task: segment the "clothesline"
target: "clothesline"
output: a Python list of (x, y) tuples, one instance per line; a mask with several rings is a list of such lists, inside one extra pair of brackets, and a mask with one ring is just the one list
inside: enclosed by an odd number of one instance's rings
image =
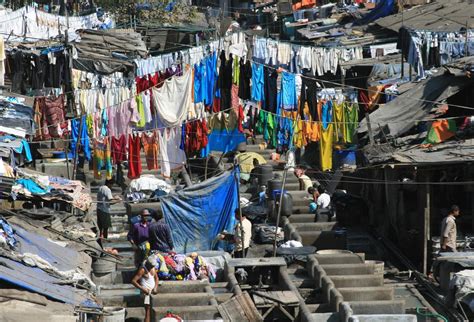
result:
[[(351, 85), (344, 84), (336, 82), (309, 76), (303, 74), (287, 72), (293, 74), (294, 74), (306, 79), (313, 80), (323, 83), (327, 83), (329, 84), (336, 85), (343, 88), (350, 88), (359, 90), (363, 90), (371, 93), (380, 94), (386, 94), (385, 92), (372, 89), (368, 89)], [(444, 103), (424, 99), (420, 99), (412, 97), (406, 97), (406, 99), (411, 99), (416, 101), (429, 103), (436, 104), (442, 104)], [(280, 68), (276, 68), (267, 64), (261, 63), (254, 60), (250, 60), (251, 62), (262, 65), (268, 68), (278, 71), (280, 70)], [(454, 104), (448, 104), (452, 107), (457, 107), (465, 109), (474, 110), (474, 108), (462, 105)], [(399, 96), (403, 94), (391, 93), (390, 96)]]
[[(303, 120), (299, 118), (294, 118), (287, 116), (277, 114), (260, 108), (259, 111), (276, 116), (283, 119), (287, 119), (293, 121), (302, 121), (306, 123), (315, 124), (321, 124), (324, 122), (319, 120), (315, 121)], [(434, 119), (412, 119), (411, 121), (415, 123), (418, 122), (427, 122), (445, 120), (453, 120), (464, 119), (473, 115), (464, 115), (462, 116), (442, 117)], [(180, 125), (183, 125), (211, 117), (217, 114), (224, 113), (234, 109), (232, 106), (231, 108), (214, 113), (209, 114), (200, 118), (193, 119), (185, 121)], [(168, 127), (162, 127), (150, 128), (142, 130), (133, 130), (133, 133), (146, 133), (158, 130), (162, 130), (174, 128), (179, 126), (170, 126)], [(72, 139), (51, 138), (47, 140), (34, 140), (33, 143), (44, 143), (60, 141), (72, 141)], [(355, 122), (339, 121), (328, 121), (323, 123), (332, 124), (352, 124)], [(52, 127), (60, 125), (65, 122), (59, 122), (47, 126)], [(406, 120), (402, 121), (395, 121), (390, 122), (393, 123), (406, 123)], [(78, 117), (67, 120), (67, 121), (80, 119), (82, 117)], [(344, 100), (343, 102), (352, 103), (354, 102), (349, 100)], [(107, 136), (102, 136), (99, 138), (113, 137), (109, 135)], [(229, 136), (239, 136), (234, 134), (226, 134)], [(296, 113), (299, 111), (288, 112), (291, 113)], [(83, 114), (83, 116), (87, 116), (87, 114)], [(191, 132), (189, 133), (195, 134), (195, 132)]]
[[(294, 73), (286, 71), (287, 72), (306, 79), (313, 80), (320, 82), (323, 84), (325, 83), (335, 85), (339, 87), (345, 88), (349, 88), (366, 91), (370, 93), (377, 94), (385, 94), (385, 92), (372, 89), (368, 89), (351, 85), (343, 84), (338, 82), (326, 80), (316, 77), (306, 75), (299, 73)], [(262, 65), (268, 68), (278, 71), (280, 69), (264, 63), (258, 62), (252, 59), (249, 59), (251, 62)], [(439, 102), (409, 97), (406, 99), (411, 99), (423, 102), (435, 104), (443, 104)], [(117, 87), (103, 88), (88, 88), (83, 90), (94, 90), (115, 89), (122, 88), (125, 86), (115, 86)], [(465, 109), (474, 110), (474, 108), (462, 105), (454, 104), (448, 104), (453, 107), (457, 107)], [(74, 94), (78, 89), (62, 93), (64, 95), (70, 94)], [(125, 100), (115, 104), (107, 107), (114, 107), (119, 105), (123, 103), (128, 100)], [(39, 97), (57, 97), (57, 95), (52, 94), (54, 95), (36, 96)], [(164, 84), (165, 80), (150, 88), (156, 87)], [(402, 94), (392, 93), (391, 92), (390, 96), (398, 96)], [(139, 93), (130, 97), (132, 98), (137, 97)], [(80, 118), (79, 116), (75, 119)]]
[[(299, 76), (306, 79), (310, 80), (314, 80), (323, 84), (325, 83), (338, 86), (336, 87), (349, 88), (366, 91), (370, 93), (377, 94), (386, 94), (385, 92), (373, 89), (358, 87), (358, 86), (343, 84), (339, 82), (331, 81), (320, 78), (314, 76), (310, 76), (299, 73), (294, 73), (284, 70), (287, 72), (296, 76)], [(283, 70), (281, 67), (277, 68), (270, 65), (264, 63), (258, 62), (251, 58), (247, 58), (250, 62), (262, 65), (273, 70), (278, 71)], [(406, 97), (406, 99), (412, 99), (421, 102), (436, 104), (443, 104), (436, 101), (432, 101), (424, 99), (420, 99), (411, 97)], [(467, 106), (455, 104), (449, 104), (450, 106), (455, 107), (463, 108), (465, 109), (474, 110), (474, 108)], [(399, 96), (403, 94), (391, 93), (390, 96)]]

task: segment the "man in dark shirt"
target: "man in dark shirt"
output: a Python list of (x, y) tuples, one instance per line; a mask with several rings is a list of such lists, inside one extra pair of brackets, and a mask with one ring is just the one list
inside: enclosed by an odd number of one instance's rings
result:
[(131, 228), (127, 236), (128, 240), (134, 245), (138, 246), (144, 242), (148, 241), (149, 235), (149, 225), (148, 220), (147, 220), (150, 215), (150, 213), (147, 208), (141, 211), (140, 220), (140, 222), (134, 224)]
[(143, 209), (140, 216), (140, 222), (134, 224), (131, 228), (127, 236), (127, 238), (132, 245), (135, 249), (135, 262), (137, 266), (147, 257), (150, 250), (149, 235), (149, 226), (148, 220), (150, 213), (148, 209)]
[(149, 231), (149, 238), (150, 242), (151, 250), (155, 250), (161, 252), (169, 252), (174, 251), (174, 245), (171, 237), (171, 233), (170, 229), (168, 225), (162, 217), (163, 216), (155, 212), (154, 217), (155, 221), (150, 224)]

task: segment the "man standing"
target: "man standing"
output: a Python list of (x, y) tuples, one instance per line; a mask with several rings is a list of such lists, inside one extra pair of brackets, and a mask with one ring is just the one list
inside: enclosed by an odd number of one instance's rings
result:
[(321, 185), (317, 187), (318, 195), (316, 202), (318, 209), (324, 209), (329, 208), (331, 202), (331, 198), (330, 196), (322, 186)]
[(442, 252), (457, 252), (456, 246), (457, 234), (456, 221), (456, 217), (460, 215), (460, 208), (456, 205), (452, 205), (448, 214), (442, 221), (441, 226), (441, 246)]
[(134, 224), (131, 228), (127, 236), (127, 238), (134, 248), (136, 247), (135, 258), (137, 264), (141, 263), (148, 255), (150, 249), (149, 236), (149, 227), (148, 220), (150, 213), (147, 209), (143, 209), (140, 216), (140, 222)]
[(112, 193), (111, 188), (113, 185), (113, 180), (106, 180), (105, 184), (100, 187), (97, 194), (97, 222), (99, 230), (99, 238), (108, 238), (108, 230), (111, 226), (110, 205), (118, 202), (122, 200), (119, 196), (113, 196)]
[(145, 313), (144, 322), (151, 322), (151, 303), (150, 294), (157, 294), (159, 281), (158, 277), (158, 273), (156, 269), (157, 263), (154, 258), (148, 258), (146, 262), (139, 268), (135, 275), (132, 279), (132, 283), (136, 288), (140, 290), (144, 298)]
[[(250, 221), (242, 214), (243, 239), (242, 236), (242, 232), (240, 224), (240, 220), (239, 209), (235, 210), (235, 217), (238, 223), (235, 228), (235, 241), (234, 241), (236, 245), (234, 254), (236, 258), (241, 258), (246, 257), (252, 236), (252, 225)], [(243, 240), (243, 252), (242, 249), (242, 238)]]
[(304, 191), (308, 191), (308, 187), (309, 188), (313, 186), (313, 184), (310, 178), (305, 174), (306, 170), (306, 167), (302, 166), (299, 166), (294, 172), (299, 181), (299, 190)]
[(149, 238), (151, 250), (155, 250), (161, 252), (172, 252), (174, 249), (174, 245), (171, 237), (171, 233), (169, 225), (165, 221), (162, 216), (155, 212), (154, 217), (155, 221), (150, 224), (149, 231)]

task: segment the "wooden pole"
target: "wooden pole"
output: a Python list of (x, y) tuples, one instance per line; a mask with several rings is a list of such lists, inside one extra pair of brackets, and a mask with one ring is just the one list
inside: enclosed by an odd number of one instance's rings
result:
[(369, 138), (370, 144), (371, 145), (373, 146), (375, 143), (372, 130), (370, 119), (369, 112), (366, 112), (365, 115), (366, 120), (367, 124)]
[[(279, 223), (281, 215), (281, 208), (283, 197), (286, 180), (288, 171), (288, 169), (285, 165), (285, 167), (283, 175), (282, 187), (281, 188), (279, 201), (277, 219), (276, 221), (275, 232), (273, 247), (273, 257), (276, 257), (277, 240)], [(271, 190), (270, 193), (274, 193)]]
[(465, 56), (469, 56), (469, 48), (468, 43), (469, 39), (468, 38), (469, 30), (468, 28), (469, 24), (468, 26), (468, 21), (466, 21), (466, 28), (465, 45)]
[(240, 230), (242, 254), (242, 258), (246, 258), (245, 254), (244, 241), (245, 233), (243, 227), (243, 219), (242, 212), (240, 204), (240, 191), (239, 187), (240, 187), (239, 181), (237, 175), (237, 173), (234, 169), (234, 177), (236, 184), (237, 193), (238, 197), (238, 210), (239, 214)]
[(66, 137), (66, 142), (64, 146), (65, 157), (66, 159), (67, 177), (69, 179), (71, 179), (69, 165), (68, 149), (68, 145), (70, 140), (69, 141), (70, 136), (68, 134)]
[[(426, 183), (426, 205), (424, 211), (424, 225), (423, 248), (423, 274), (426, 276), (428, 272), (428, 254), (429, 240), (431, 239), (430, 232), (430, 196), (430, 187), (429, 183)], [(427, 177), (427, 181), (429, 181), (428, 179)]]

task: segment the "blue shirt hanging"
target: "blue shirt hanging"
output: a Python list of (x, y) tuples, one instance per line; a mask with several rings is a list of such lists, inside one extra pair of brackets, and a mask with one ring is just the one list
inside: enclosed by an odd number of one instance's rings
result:
[[(77, 119), (71, 120), (71, 150), (74, 158), (76, 151), (76, 146), (79, 139), (86, 159), (89, 160), (91, 159), (91, 155), (90, 142), (87, 130), (86, 120), (86, 116), (83, 116), (82, 119), (83, 125), (81, 130), (80, 125), (81, 122)], [(81, 131), (81, 133), (78, 132)]]
[(282, 94), (282, 105), (284, 110), (292, 110), (296, 109), (297, 103), (296, 93), (296, 89), (295, 74), (290, 73), (286, 72), (282, 72), (282, 80), (281, 84), (282, 88), (281, 90)]

